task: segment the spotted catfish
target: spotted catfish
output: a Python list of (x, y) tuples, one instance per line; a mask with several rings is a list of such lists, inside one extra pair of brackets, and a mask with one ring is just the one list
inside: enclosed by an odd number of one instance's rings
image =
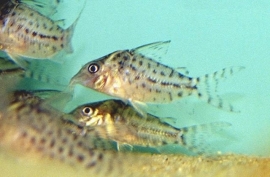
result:
[(64, 49), (67, 53), (71, 53), (73, 50), (71, 44), (71, 39), (77, 22), (79, 17), (77, 19), (69, 28), (65, 29), (61, 28), (58, 23), (54, 21), (43, 15), (37, 11), (31, 8), (27, 4), (14, 1), (8, 1), (1, 7), (0, 16), (0, 49), (6, 52), (10, 57), (13, 60), (18, 64), (23, 67), (25, 67), (26, 63), (25, 61), (21, 59), (22, 57), (34, 59), (50, 59)]
[[(6, 107), (0, 106), (0, 156), (1, 176), (37, 176), (41, 177), (50, 176), (62, 176), (99, 177), (123, 177), (130, 176), (134, 177), (149, 176), (161, 177), (198, 176), (217, 176), (221, 177), (232, 176), (270, 176), (270, 159), (255, 157), (236, 155), (217, 155), (209, 157), (201, 156), (189, 156), (177, 154), (159, 154), (119, 152), (109, 149), (110, 145), (107, 141), (94, 141), (96, 129), (82, 136), (72, 132), (78, 128), (72, 124), (69, 125), (61, 120), (61, 115), (57, 114), (51, 109), (45, 109), (39, 101), (28, 100), (32, 98), (26, 95), (18, 99), (13, 99), (11, 104)], [(1, 100), (0, 105), (3, 100), (2, 96), (7, 94), (0, 91)]]
[[(85, 132), (92, 127), (105, 127), (107, 133), (105, 138), (109, 137), (117, 142), (119, 146), (124, 144), (132, 146), (135, 145), (150, 147), (162, 148), (162, 145), (171, 144), (176, 144), (181, 146), (196, 153), (209, 153), (214, 150), (207, 143), (207, 139), (217, 131), (226, 127), (230, 126), (230, 123), (224, 122), (215, 122), (207, 124), (196, 125), (188, 127), (177, 128), (163, 121), (164, 120), (148, 113), (146, 119), (142, 119), (140, 114), (132, 107), (119, 100), (107, 100), (105, 101), (97, 102), (80, 106), (71, 112), (71, 117), (74, 118), (73, 122), (79, 126), (85, 127)], [(115, 130), (119, 129), (128, 130), (120, 134)]]
[[(0, 107), (0, 158), (2, 158), (2, 152), (10, 153), (17, 158), (15, 162), (21, 162), (23, 157), (27, 157), (21, 164), (27, 163), (32, 160), (36, 163), (48, 159), (48, 157), (51, 161), (39, 165), (47, 166), (46, 164), (58, 162), (69, 165), (68, 168), (75, 168), (78, 174), (77, 167), (83, 167), (89, 175), (96, 176), (106, 176), (107, 171), (111, 171), (111, 162), (118, 156), (120, 163), (124, 158), (124, 154), (119, 156), (117, 151), (115, 149), (114, 143), (100, 138), (98, 130), (89, 131), (86, 136), (82, 136), (76, 131), (81, 131), (79, 127), (66, 121), (65, 120), (66, 115), (54, 109), (45, 103), (43, 99), (35, 96), (30, 92), (22, 91), (11, 92), (1, 91), (8, 88), (3, 88), (1, 84), (0, 89), (0, 94), (1, 98)], [(21, 175), (24, 176), (47, 176), (47, 170), (41, 170), (43, 174), (36, 174)], [(56, 169), (52, 165), (49, 169)], [(134, 157), (130, 158), (133, 162)], [(15, 175), (16, 176), (22, 176), (19, 174)], [(118, 172), (116, 169), (114, 173)], [(65, 176), (71, 176), (69, 174)]]
[(98, 59), (85, 64), (80, 70), (72, 79), (70, 85), (78, 84), (77, 83), (96, 90), (128, 101), (138, 110), (142, 113), (141, 109), (139, 108), (141, 103), (166, 103), (186, 97), (184, 96), (194, 95), (210, 104), (228, 111), (235, 111), (232, 105), (221, 99), (216, 93), (216, 87), (219, 83), (219, 79), (229, 76), (244, 68), (242, 67), (237, 67), (225, 68), (212, 74), (207, 74), (201, 77), (190, 77), (178, 72), (177, 70), (168, 66), (162, 64), (154, 60), (159, 58), (166, 53), (170, 41), (169, 41), (148, 44), (134, 49), (117, 51)]
[(79, 127), (64, 121), (61, 118), (63, 114), (49, 107), (43, 105), (42, 100), (35, 98), (30, 94), (19, 92), (8, 98), (6, 90), (3, 92), (3, 85), (8, 88), (13, 80), (8, 79), (3, 82), (1, 75), (0, 96), (0, 156), (1, 176), (37, 176), (41, 177), (50, 176), (63, 176), (98, 177), (131, 176), (135, 177), (148, 176), (162, 177), (167, 176), (173, 177), (186, 176), (205, 176), (206, 172), (210, 176), (270, 176), (270, 159), (235, 155), (217, 155), (211, 157), (199, 156), (194, 157), (183, 155), (138, 153), (118, 152), (111, 148), (111, 143), (98, 138), (97, 133), (95, 128), (88, 132), (84, 136), (74, 133)]

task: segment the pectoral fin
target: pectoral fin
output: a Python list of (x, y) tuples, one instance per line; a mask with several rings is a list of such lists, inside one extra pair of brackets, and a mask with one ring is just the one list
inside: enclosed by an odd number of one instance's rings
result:
[(28, 67), (29, 63), (19, 55), (12, 53), (8, 53), (8, 56), (19, 66), (24, 69), (26, 69)]
[(143, 102), (138, 101), (130, 99), (128, 100), (132, 107), (140, 114), (142, 118), (146, 118), (147, 116), (146, 107), (147, 109), (147, 104)]
[(117, 150), (120, 152), (129, 152), (133, 151), (133, 146), (130, 144), (118, 142), (116, 142), (117, 144)]

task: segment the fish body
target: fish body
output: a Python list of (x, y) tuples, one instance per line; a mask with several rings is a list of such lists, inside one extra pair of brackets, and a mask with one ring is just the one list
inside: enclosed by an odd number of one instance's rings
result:
[(9, 96), (6, 107), (1, 104), (6, 93), (0, 90), (1, 99), (0, 106), (0, 157), (1, 175), (6, 176), (82, 176), (82, 177), (90, 175), (94, 177), (113, 176), (132, 176), (136, 177), (147, 176), (154, 176), (158, 177), (171, 176), (217, 176), (221, 177), (226, 176), (269, 176), (270, 172), (270, 162), (269, 158), (263, 158), (233, 155), (224, 155), (208, 157), (201, 156), (191, 157), (183, 155), (174, 155), (121, 152), (110, 150), (110, 143), (99, 139), (98, 140), (94, 129), (83, 136), (73, 132), (79, 128), (75, 125), (61, 120), (62, 114), (49, 107), (44, 107), (41, 100), (28, 93), (18, 93)]
[[(25, 156), (33, 160), (42, 159), (47, 159), (60, 162), (69, 165), (68, 168), (77, 169), (75, 168), (82, 167), (88, 173), (94, 174), (97, 176), (104, 176), (110, 169), (111, 160), (117, 155), (112, 144), (107, 140), (105, 141), (101, 139), (94, 130), (83, 136), (76, 132), (81, 129), (79, 127), (64, 120), (65, 115), (62, 113), (45, 104), (43, 100), (38, 97), (32, 95), (30, 92), (20, 91), (9, 94), (7, 100), (9, 105), (1, 106), (0, 117), (0, 152), (6, 151), (11, 152), (16, 155), (17, 158), (21, 158)], [(105, 166), (107, 170), (103, 170)], [(30, 162), (26, 160), (25, 163)]]
[(166, 52), (170, 41), (165, 41), (145, 45), (129, 50), (120, 50), (98, 59), (85, 64), (75, 76), (71, 80), (70, 85), (79, 84), (107, 94), (113, 96), (129, 101), (135, 108), (139, 108), (141, 103), (166, 103), (174, 101), (190, 95), (194, 95), (210, 104), (228, 111), (234, 111), (233, 106), (220, 98), (216, 93), (216, 88), (220, 79), (225, 78), (244, 68), (242, 67), (236, 67), (226, 68), (220, 71), (200, 77), (190, 77), (178, 72), (176, 69), (162, 64), (155, 60), (160, 59)]
[[(115, 146), (112, 141), (102, 139), (99, 133), (101, 132), (94, 130), (90, 131), (82, 137), (80, 133), (82, 131), (80, 127), (67, 121), (67, 115), (53, 108), (45, 102), (46, 101), (38, 97), (27, 91), (17, 91), (7, 95), (5, 106), (1, 105), (0, 116), (0, 151), (7, 148), (11, 151), (20, 152), (19, 157), (25, 154), (39, 154), (42, 158), (47, 157), (55, 160), (64, 162), (70, 165), (78, 165), (88, 170), (99, 169), (98, 163), (102, 161), (105, 155), (104, 151), (108, 151), (108, 157), (114, 156), (116, 155)], [(109, 161), (105, 161), (105, 164), (109, 165)]]
[[(75, 118), (74, 123), (83, 127), (90, 127), (106, 127), (108, 134), (105, 135), (121, 144), (135, 145), (155, 147), (171, 144), (178, 144), (199, 154), (202, 149), (206, 150), (208, 148), (205, 142), (209, 135), (209, 134), (231, 125), (226, 122), (214, 122), (212, 123), (179, 128), (173, 126), (167, 123), (162, 121), (162, 119), (148, 113), (146, 119), (142, 119), (141, 115), (132, 107), (119, 100), (108, 100), (80, 106), (71, 112), (72, 118)], [(120, 132), (116, 130), (121, 128), (127, 130), (125, 133)]]
[(20, 65), (26, 65), (19, 58), (24, 57), (34, 59), (50, 59), (58, 53), (63, 50), (67, 51), (68, 54), (72, 52), (71, 40), (76, 23), (76, 22), (68, 28), (66, 29), (61, 28), (56, 22), (29, 7), (23, 3), (17, 3), (12, 1), (8, 1), (1, 9), (0, 14), (0, 49), (6, 52), (14, 61)]

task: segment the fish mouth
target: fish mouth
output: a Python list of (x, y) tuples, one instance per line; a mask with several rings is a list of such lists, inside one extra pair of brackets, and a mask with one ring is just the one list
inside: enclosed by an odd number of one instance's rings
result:
[(97, 76), (93, 76), (90, 78), (81, 73), (79, 73), (72, 77), (69, 83), (69, 88), (74, 88), (76, 84), (79, 84), (84, 86), (90, 88), (97, 90), (101, 90), (106, 84), (108, 80), (108, 75), (106, 74), (99, 75)]
[(101, 87), (105, 84), (106, 80), (104, 80), (102, 76), (95, 77), (90, 79), (85, 77), (83, 74), (79, 74), (75, 75), (75, 76), (71, 78), (69, 85), (70, 88), (74, 88), (76, 84), (83, 85), (83, 86), (91, 88), (94, 87), (94, 89), (96, 89), (103, 88)]
[(74, 88), (75, 85), (78, 84), (79, 84), (79, 78), (78, 80), (76, 76), (78, 76), (76, 75), (73, 77), (72, 77), (69, 83), (69, 87)]
[(89, 81), (86, 79), (84, 79), (83, 75), (79, 73), (80, 74), (77, 74), (71, 78), (68, 86), (70, 87), (68, 88), (74, 88), (76, 84), (87, 86), (87, 85)]

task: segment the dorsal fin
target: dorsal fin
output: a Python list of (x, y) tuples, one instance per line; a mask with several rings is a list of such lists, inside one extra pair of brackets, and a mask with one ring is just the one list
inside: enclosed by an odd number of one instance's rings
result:
[(47, 17), (53, 15), (57, 12), (57, 7), (58, 9), (59, 4), (63, 2), (63, 0), (20, 0), (17, 2), (22, 3), (24, 3), (25, 4), (32, 9), (39, 12), (40, 13)]
[(170, 40), (166, 41), (161, 41), (148, 44), (132, 49), (129, 51), (135, 55), (142, 55), (146, 57), (157, 61), (163, 58), (163, 56), (167, 53), (170, 42)]

